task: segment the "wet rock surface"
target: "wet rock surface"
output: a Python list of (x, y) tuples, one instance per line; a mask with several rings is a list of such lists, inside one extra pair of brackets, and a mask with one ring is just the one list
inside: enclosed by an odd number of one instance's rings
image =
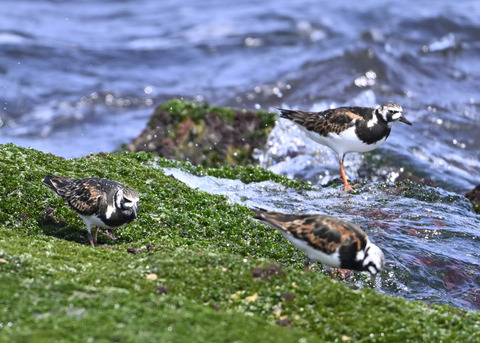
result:
[(472, 204), (474, 208), (475, 212), (480, 213), (480, 184), (473, 189), (467, 192), (465, 195), (470, 201)]
[(133, 152), (145, 151), (150, 152), (162, 157), (188, 161), (195, 165), (201, 165), (205, 167), (216, 167), (226, 164), (234, 166), (253, 164), (252, 152), (257, 148), (263, 148), (266, 143), (268, 134), (275, 123), (275, 115), (264, 111), (254, 111), (228, 108), (212, 107), (204, 103), (192, 103), (174, 99), (156, 108), (146, 127), (139, 136), (126, 146), (126, 150)]

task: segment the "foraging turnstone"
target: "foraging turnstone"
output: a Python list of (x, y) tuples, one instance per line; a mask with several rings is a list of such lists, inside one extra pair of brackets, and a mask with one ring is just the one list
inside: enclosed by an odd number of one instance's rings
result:
[(381, 249), (372, 243), (363, 230), (349, 222), (332, 216), (304, 214), (300, 215), (277, 213), (254, 207), (252, 211), (257, 215), (252, 217), (278, 230), (287, 239), (300, 250), (307, 254), (306, 267), (311, 259), (323, 264), (329, 272), (329, 276), (333, 276), (330, 271), (330, 267), (363, 271), (367, 271), (371, 274), (372, 284), (374, 283), (376, 274), (384, 269), (384, 255)]
[[(98, 227), (115, 228), (120, 227), (137, 219), (137, 204), (139, 197), (138, 192), (119, 183), (111, 180), (98, 178), (91, 178), (75, 179), (59, 176), (53, 176), (47, 175), (42, 182), (50, 188), (66, 202), (72, 210), (76, 211), (85, 223), (87, 227), (88, 235), (88, 240), (94, 248), (97, 242)], [(92, 238), (91, 229), (96, 226), (94, 238)]]
[(380, 146), (388, 137), (391, 131), (391, 127), (394, 122), (399, 121), (409, 125), (413, 124), (402, 115), (402, 107), (394, 103), (387, 103), (377, 108), (353, 107), (341, 107), (320, 112), (312, 112), (293, 110), (279, 109), (281, 112), (281, 118), (289, 119), (298, 125), (308, 136), (311, 139), (334, 150), (338, 155), (340, 171), (345, 187), (345, 191), (350, 191), (352, 187), (348, 182), (345, 173), (343, 164), (345, 156), (348, 152), (365, 152), (373, 150)]

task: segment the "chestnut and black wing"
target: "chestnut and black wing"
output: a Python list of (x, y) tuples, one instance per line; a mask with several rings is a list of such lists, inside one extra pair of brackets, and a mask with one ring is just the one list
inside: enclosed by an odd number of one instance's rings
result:
[(265, 211), (260, 209), (252, 209), (258, 215), (254, 218), (265, 222), (306, 242), (310, 246), (327, 254), (332, 254), (340, 248), (348, 250), (355, 254), (359, 251), (365, 248), (368, 239), (365, 233), (359, 228), (350, 222), (329, 216), (317, 215), (291, 215)]
[(360, 119), (364, 120), (364, 116), (371, 116), (373, 109), (367, 108), (339, 107), (341, 108), (331, 109), (321, 112), (312, 112), (280, 109), (282, 118), (288, 119), (302, 126), (306, 129), (317, 133), (323, 136), (327, 136), (330, 133), (335, 133), (337, 134), (347, 129), (355, 124), (356, 120)]
[(48, 186), (56, 192), (60, 197), (64, 199), (71, 208), (82, 215), (91, 215), (97, 212), (101, 206), (106, 206), (106, 192), (99, 185), (98, 179), (93, 178), (83, 179), (73, 179), (62, 177), (53, 176), (48, 176), (42, 181)]

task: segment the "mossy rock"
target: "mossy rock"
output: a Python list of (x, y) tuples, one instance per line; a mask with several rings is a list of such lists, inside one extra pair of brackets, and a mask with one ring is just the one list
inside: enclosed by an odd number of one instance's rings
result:
[(480, 213), (480, 184), (473, 189), (467, 192), (465, 195), (470, 201), (471, 202), (476, 213)]
[(188, 102), (177, 99), (173, 99), (155, 109), (146, 127), (138, 137), (125, 147), (127, 151), (132, 152), (144, 151), (153, 153), (161, 157), (188, 161), (195, 165), (200, 165), (206, 167), (218, 167), (225, 164), (233, 166), (240, 165), (249, 165), (255, 163), (252, 154), (255, 148), (261, 148), (265, 146), (268, 134), (275, 124), (275, 115), (264, 111), (254, 111), (221, 107), (213, 107), (205, 103)]
[[(281, 235), (250, 219), (251, 212), (245, 207), (228, 203), (225, 198), (192, 189), (176, 179), (166, 176), (160, 167), (174, 167), (206, 174), (213, 173), (213, 169), (200, 169), (183, 162), (170, 161), (145, 153), (96, 154), (69, 160), (9, 144), (0, 146), (0, 324), (0, 342), (113, 342), (398, 342), (480, 342), (480, 313), (447, 306), (408, 301), (378, 293), (371, 289), (353, 290), (319, 272), (302, 271), (303, 255), (286, 242)], [(140, 192), (139, 220), (115, 231), (114, 240), (103, 233), (99, 238), (102, 247), (92, 248), (87, 243), (84, 223), (40, 181), (47, 172), (74, 177), (96, 176), (114, 179)], [(248, 177), (248, 182), (262, 181), (270, 174), (266, 171), (224, 167), (215, 171), (218, 177)]]

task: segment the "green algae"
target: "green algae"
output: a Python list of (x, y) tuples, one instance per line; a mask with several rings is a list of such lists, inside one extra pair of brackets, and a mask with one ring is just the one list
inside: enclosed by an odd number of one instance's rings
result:
[(212, 113), (225, 119), (233, 123), (234, 117), (234, 111), (232, 108), (224, 107), (211, 106), (207, 103), (192, 102), (184, 101), (180, 99), (173, 99), (160, 106), (160, 110), (169, 111), (172, 116), (176, 117), (178, 121), (182, 122), (188, 119), (192, 119), (194, 122), (198, 123), (204, 118), (207, 113)]
[(480, 213), (480, 185), (477, 185), (475, 188), (469, 191), (465, 194), (465, 196), (471, 203), (475, 212), (478, 213)]
[[(218, 176), (225, 174), (232, 178), (248, 177), (249, 182), (264, 181), (269, 173), (246, 168), (198, 169), (179, 162), (163, 160), (146, 153), (95, 154), (84, 158), (66, 160), (34, 150), (10, 145), (0, 145), (0, 300), (0, 342), (94, 341), (191, 342), (270, 342), (362, 341), (367, 342), (426, 342), (453, 341), (474, 342), (479, 340), (480, 313), (450, 307), (412, 302), (379, 294), (370, 289), (352, 290), (320, 273), (301, 270), (303, 256), (274, 232), (249, 219), (250, 212), (244, 207), (227, 203), (225, 198), (191, 189), (179, 181), (165, 175), (158, 166), (184, 168), (188, 171)], [(99, 240), (105, 247), (93, 249), (87, 243), (84, 224), (65, 204), (40, 182), (47, 173), (77, 177), (96, 176), (114, 179), (138, 190), (140, 194), (139, 220), (115, 231), (115, 240), (101, 234)], [(412, 194), (413, 185), (408, 184), (407, 193)]]

